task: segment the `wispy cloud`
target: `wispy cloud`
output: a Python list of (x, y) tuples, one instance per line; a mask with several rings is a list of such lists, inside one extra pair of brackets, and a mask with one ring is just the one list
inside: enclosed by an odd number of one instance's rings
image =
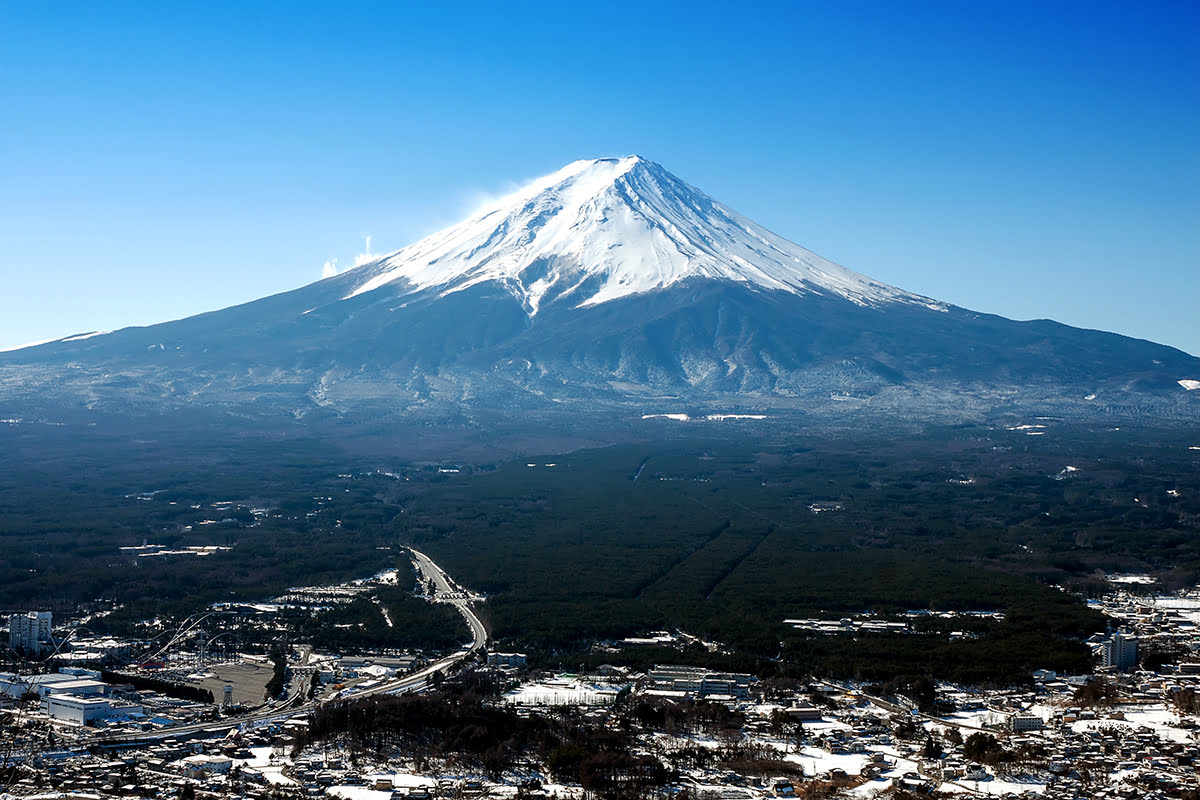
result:
[(375, 260), (379, 254), (372, 253), (371, 248), (371, 235), (364, 233), (364, 252), (358, 254), (355, 258), (354, 266), (357, 267)]
[[(354, 257), (353, 267), (357, 267), (375, 260), (379, 258), (381, 254), (372, 252), (371, 234), (363, 234), (364, 243), (362, 251)], [(339, 258), (331, 257), (323, 263), (321, 271), (321, 278), (329, 278), (338, 275), (342, 270), (339, 266)]]
[(467, 219), (484, 215), (523, 197), (530, 197), (576, 174), (593, 161), (586, 159), (582, 159), (571, 163), (556, 171), (520, 182), (507, 182), (496, 190), (468, 190), (464, 194), (463, 208)]
[(470, 189), (465, 191), (459, 203), (460, 209), (459, 219), (454, 220), (468, 219), (483, 215), (501, 206), (522, 187), (522, 184), (510, 182), (498, 190)]

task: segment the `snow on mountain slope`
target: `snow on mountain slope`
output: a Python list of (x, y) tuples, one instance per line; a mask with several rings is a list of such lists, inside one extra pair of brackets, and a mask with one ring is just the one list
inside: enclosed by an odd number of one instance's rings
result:
[(580, 308), (666, 287), (690, 278), (718, 279), (800, 294), (815, 292), (838, 295), (861, 306), (904, 301), (941, 309), (939, 304), (852, 272), (774, 234), (671, 175), (659, 165), (634, 155), (621, 159), (579, 160), (514, 192), (473, 217), (358, 269), (364, 280), (347, 295), (353, 297), (395, 283), (415, 291), (440, 288), (445, 295), (489, 280), (503, 283), (533, 316), (545, 302), (561, 298)]

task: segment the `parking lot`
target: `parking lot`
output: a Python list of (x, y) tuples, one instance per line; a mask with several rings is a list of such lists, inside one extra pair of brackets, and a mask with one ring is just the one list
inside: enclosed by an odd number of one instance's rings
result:
[(212, 691), (214, 697), (218, 703), (222, 700), (224, 686), (229, 685), (233, 686), (233, 703), (245, 705), (258, 705), (262, 703), (264, 690), (272, 675), (272, 667), (269, 662), (263, 663), (243, 661), (213, 665), (207, 668), (215, 676), (203, 679), (199, 685)]

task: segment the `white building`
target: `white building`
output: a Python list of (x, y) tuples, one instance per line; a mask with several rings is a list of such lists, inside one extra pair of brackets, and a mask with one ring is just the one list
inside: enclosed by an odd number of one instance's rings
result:
[(52, 612), (24, 612), (12, 614), (9, 619), (9, 647), (20, 652), (39, 655), (50, 649), (52, 642)]
[(1137, 637), (1128, 636), (1120, 633), (1116, 633), (1102, 645), (1102, 666), (1122, 670), (1126, 670), (1136, 665), (1138, 650), (1138, 641)]
[(487, 655), (487, 662), (488, 666), (518, 668), (526, 666), (526, 655), (522, 653), (511, 653), (489, 652)]
[(750, 689), (758, 679), (748, 674), (712, 672), (700, 667), (682, 666), (658, 666), (648, 674), (649, 684), (655, 689), (678, 692), (683, 692), (689, 696), (702, 698), (714, 696), (744, 698), (750, 696)]
[(119, 702), (115, 703), (108, 698), (96, 696), (81, 696), (65, 694), (56, 694), (43, 697), (41, 705), (43, 712), (56, 720), (81, 725), (87, 725), (97, 721), (117, 717), (137, 716), (142, 714), (144, 709), (139, 705)]
[(100, 697), (108, 694), (110, 686), (99, 679), (99, 673), (78, 669), (65, 669), (57, 673), (26, 675), (0, 672), (0, 695), (6, 695), (13, 698), (19, 698), (27, 694), (36, 694), (43, 702), (49, 696)]
[(29, 677), (6, 672), (0, 672), (0, 694), (15, 698), (19, 698), (29, 690)]
[(76, 675), (59, 673), (32, 675), (18, 675), (11, 673), (0, 673), (0, 693), (16, 698), (31, 692), (43, 697), (54, 692), (55, 688), (60, 686), (79, 682), (80, 678)]
[(1044, 727), (1045, 722), (1042, 717), (1035, 714), (1022, 712), (1014, 715), (1011, 720), (1011, 727), (1014, 732), (1024, 732), (1040, 730)]
[(43, 697), (55, 695), (73, 695), (79, 697), (103, 696), (108, 694), (108, 685), (100, 680), (81, 678), (70, 676), (71, 680), (49, 684), (44, 683), (38, 684), (37, 690)]
[(45, 696), (42, 700), (42, 711), (54, 719), (60, 721), (83, 725), (108, 716), (111, 711), (111, 704), (106, 698), (98, 697), (84, 697), (65, 694)]
[(197, 754), (182, 759), (181, 766), (185, 772), (195, 774), (201, 773), (214, 774), (225, 774), (229, 772), (233, 763), (232, 759), (226, 756), (201, 754)]

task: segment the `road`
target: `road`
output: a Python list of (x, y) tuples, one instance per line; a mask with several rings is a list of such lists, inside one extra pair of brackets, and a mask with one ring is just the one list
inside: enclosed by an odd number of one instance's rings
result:
[(425, 579), (433, 581), (435, 591), (435, 600), (443, 600), (456, 606), (468, 624), (472, 634), (472, 642), (468, 651), (473, 653), (481, 649), (487, 641), (487, 632), (484, 625), (473, 609), (471, 595), (453, 582), (444, 570), (423, 553), (410, 548), (415, 563)]
[[(411, 549), (415, 563), (425, 579), (433, 582), (435, 589), (433, 600), (453, 604), (463, 616), (471, 632), (472, 640), (468, 647), (443, 658), (415, 673), (394, 679), (371, 688), (302, 704), (303, 690), (307, 688), (307, 680), (300, 680), (297, 671), (310, 676), (312, 668), (302, 667), (295, 670), (288, 697), (265, 708), (240, 717), (166, 728), (157, 731), (109, 735), (99, 734), (90, 744), (118, 746), (170, 738), (190, 738), (202, 734), (216, 734), (244, 726), (255, 727), (309, 713), (323, 704), (363, 698), (380, 694), (397, 694), (424, 689), (436, 674), (446, 675), (466, 661), (483, 648), (487, 640), (487, 629), (472, 607), (472, 596), (452, 581), (444, 570), (423, 553)], [(307, 663), (306, 651), (303, 660)]]

